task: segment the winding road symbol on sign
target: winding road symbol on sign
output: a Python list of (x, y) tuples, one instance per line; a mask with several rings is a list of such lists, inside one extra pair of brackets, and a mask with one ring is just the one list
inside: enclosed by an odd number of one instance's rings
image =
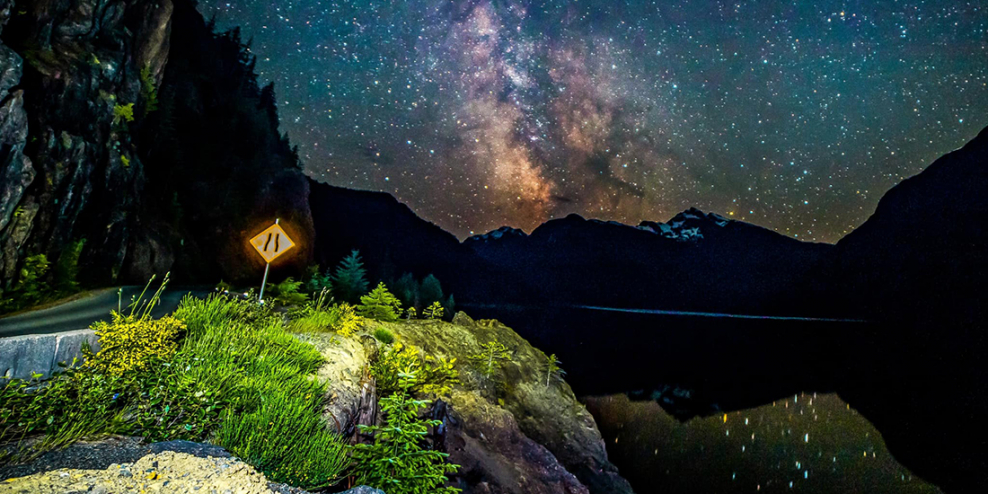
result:
[(295, 246), (295, 244), (278, 223), (272, 225), (256, 236), (251, 239), (250, 243), (264, 259), (268, 264)]

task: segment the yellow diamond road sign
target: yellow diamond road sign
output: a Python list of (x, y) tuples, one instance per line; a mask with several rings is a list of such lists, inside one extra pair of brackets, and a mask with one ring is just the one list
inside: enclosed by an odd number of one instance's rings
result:
[(256, 236), (252, 238), (250, 242), (267, 263), (271, 262), (295, 246), (295, 244), (277, 222)]

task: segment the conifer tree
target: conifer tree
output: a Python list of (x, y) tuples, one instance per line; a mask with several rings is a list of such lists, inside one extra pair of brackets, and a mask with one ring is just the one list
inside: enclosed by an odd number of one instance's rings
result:
[(389, 292), (383, 282), (368, 294), (360, 297), (361, 305), (357, 307), (358, 312), (361, 316), (382, 321), (396, 321), (401, 313), (401, 302), (393, 295)]
[(546, 357), (547, 363), (547, 368), (546, 387), (549, 387), (552, 377), (556, 377), (557, 379), (561, 379), (567, 373), (560, 367), (561, 363), (555, 354), (553, 354)]
[(336, 269), (330, 280), (333, 288), (338, 298), (349, 303), (356, 303), (359, 297), (367, 293), (368, 287), (368, 283), (366, 277), (366, 270), (360, 257), (358, 250), (353, 250), (349, 256), (344, 259)]
[(418, 281), (417, 282), (411, 273), (404, 273), (400, 278), (392, 283), (392, 290), (396, 297), (402, 302), (403, 306), (415, 308), (420, 307), (419, 294), (420, 289)]
[(441, 319), (444, 314), (444, 310), (441, 304), (438, 301), (434, 302), (423, 311), (423, 317), (426, 319)]
[(331, 274), (328, 271), (324, 273), (319, 265), (314, 265), (307, 268), (305, 281), (304, 285), (306, 290), (312, 293), (318, 293), (324, 290), (332, 290)]
[(450, 294), (446, 301), (442, 304), (444, 309), (444, 313), (451, 316), (455, 315), (455, 303), (454, 299), (453, 294)]
[(430, 427), (437, 427), (443, 422), (419, 418), (420, 411), (432, 403), (428, 400), (416, 400), (410, 390), (416, 385), (416, 372), (411, 369), (404, 369), (398, 375), (398, 391), (378, 400), (385, 419), (385, 426), (359, 426), (362, 433), (374, 435), (374, 444), (358, 444), (354, 449), (356, 483), (382, 489), (391, 494), (455, 494), (459, 489), (443, 486), (448, 481), (446, 474), (455, 472), (460, 467), (447, 461), (449, 455), (423, 446)]
[(511, 353), (506, 346), (496, 341), (490, 341), (480, 346), (482, 349), (481, 353), (471, 356), (471, 360), (479, 367), (483, 375), (487, 377), (493, 376), (495, 369), (495, 365), (500, 366), (502, 362), (511, 361)]
[(444, 300), (442, 287), (438, 279), (434, 275), (430, 274), (422, 280), (420, 292), (420, 301), (423, 305), (432, 303), (432, 302)]

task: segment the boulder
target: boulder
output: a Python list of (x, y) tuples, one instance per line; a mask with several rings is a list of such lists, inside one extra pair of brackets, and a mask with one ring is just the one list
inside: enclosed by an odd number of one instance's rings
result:
[[(450, 460), (462, 466), (452, 479), (454, 485), (469, 493), (631, 493), (632, 489), (608, 460), (603, 441), (592, 417), (576, 398), (568, 384), (553, 378), (546, 383), (546, 356), (504, 324), (490, 320), (475, 321), (462, 312), (456, 315), (453, 323), (436, 320), (416, 320), (388, 323), (376, 321), (366, 321), (364, 332), (347, 338), (330, 333), (300, 336), (314, 343), (328, 361), (320, 370), (318, 376), (329, 380), (327, 415), (329, 422), (345, 433), (351, 433), (357, 423), (368, 425), (378, 422), (374, 384), (368, 369), (370, 364), (385, 347), (368, 334), (379, 328), (387, 329), (404, 345), (416, 348), (421, 356), (454, 359), (461, 381), (448, 396), (439, 397), (432, 415), (445, 423), (445, 433), (435, 439), (450, 455)], [(471, 363), (471, 357), (481, 353), (481, 344), (496, 341), (508, 347), (512, 356), (492, 378), (486, 377)]]

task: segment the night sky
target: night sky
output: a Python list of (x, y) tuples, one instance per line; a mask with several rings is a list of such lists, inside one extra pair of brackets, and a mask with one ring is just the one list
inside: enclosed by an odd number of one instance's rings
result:
[(336, 185), (390, 192), (422, 216), (461, 237), (509, 225), (529, 231), (544, 221), (571, 213), (634, 224), (644, 219), (664, 221), (690, 206), (765, 226), (800, 239), (833, 242), (866, 220), (886, 190), (975, 136), (988, 122), (988, 4), (984, 1), (771, 1), (469, 0), (335, 1), (325, 0), (204, 0), (200, 6), (206, 15), (217, 14), (220, 27), (242, 26), (243, 38), (251, 38), (261, 80), (276, 82), (282, 123), (314, 178)]

